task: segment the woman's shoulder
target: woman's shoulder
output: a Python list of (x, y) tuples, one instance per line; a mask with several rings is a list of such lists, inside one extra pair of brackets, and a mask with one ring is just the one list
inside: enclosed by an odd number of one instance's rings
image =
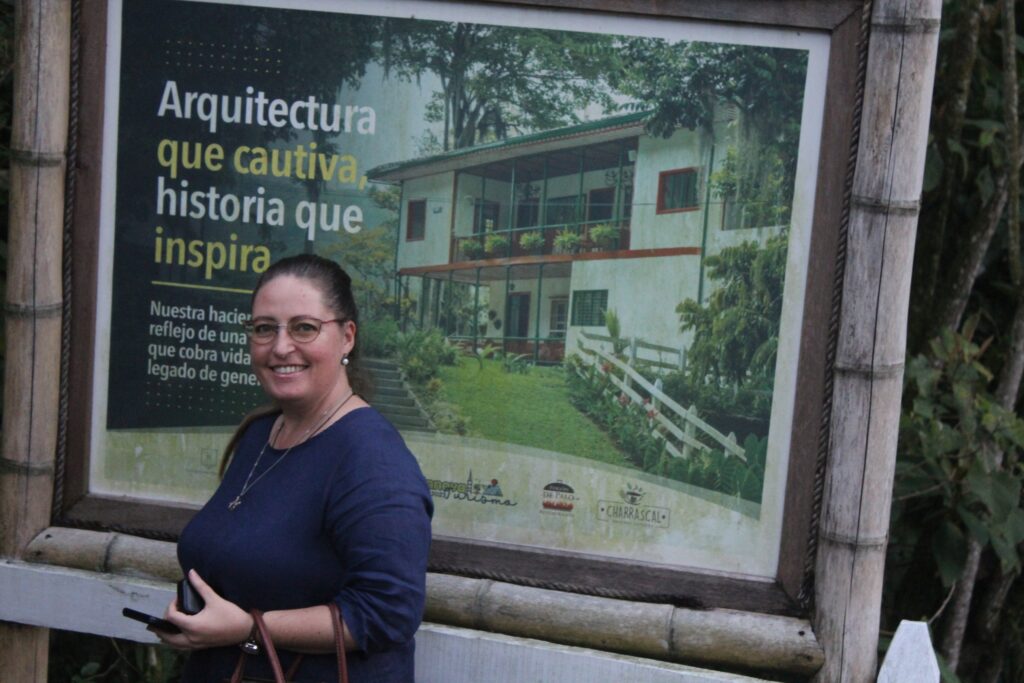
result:
[(347, 413), (333, 425), (332, 432), (350, 443), (362, 443), (367, 442), (377, 444), (382, 443), (393, 446), (397, 443), (404, 447), (404, 441), (397, 430), (380, 412), (370, 405), (366, 405), (355, 409)]
[(333, 437), (341, 443), (346, 453), (346, 459), (352, 466), (361, 468), (400, 467), (409, 467), (420, 472), (415, 457), (408, 448), (400, 433), (381, 413), (371, 406), (356, 409), (345, 415), (336, 423), (331, 431)]

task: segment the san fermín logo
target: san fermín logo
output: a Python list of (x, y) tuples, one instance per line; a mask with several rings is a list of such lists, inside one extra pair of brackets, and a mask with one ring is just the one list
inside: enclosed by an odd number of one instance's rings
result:
[(504, 495), (497, 479), (492, 478), (488, 481), (475, 481), (470, 469), (466, 482), (461, 482), (427, 479), (432, 497), (449, 500), (462, 501), (505, 506), (514, 506), (518, 503)]
[(542, 505), (541, 512), (547, 513), (568, 514), (572, 513), (577, 499), (573, 488), (560, 480), (551, 483), (544, 487), (542, 497)]
[(598, 519), (606, 521), (636, 524), (650, 527), (669, 528), (670, 510), (666, 508), (639, 504), (646, 493), (640, 486), (628, 483), (619, 493), (622, 501), (598, 500)]

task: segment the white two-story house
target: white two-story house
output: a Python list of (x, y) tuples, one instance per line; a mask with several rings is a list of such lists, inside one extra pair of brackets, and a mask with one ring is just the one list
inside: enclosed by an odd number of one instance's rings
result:
[(703, 264), (705, 256), (746, 240), (762, 241), (785, 227), (734, 228), (738, 213), (711, 192), (711, 174), (721, 166), (727, 148), (738, 144), (726, 110), (712, 131), (679, 129), (666, 139), (645, 134), (645, 113), (625, 115), (380, 166), (368, 173), (372, 181), (401, 185), (401, 211), (396, 263), (401, 294), (414, 304), (403, 309), (401, 324), (440, 328), (449, 338), (479, 347), (490, 343), (510, 353), (526, 354), (538, 362), (557, 362), (574, 347), (581, 331), (607, 335), (605, 311), (614, 310), (623, 336), (682, 350), (689, 342), (680, 330), (676, 306), (685, 299), (706, 300), (708, 284)]

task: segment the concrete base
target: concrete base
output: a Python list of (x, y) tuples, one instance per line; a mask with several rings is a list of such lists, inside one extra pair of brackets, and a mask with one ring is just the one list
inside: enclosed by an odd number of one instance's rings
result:
[(424, 624), (417, 635), (417, 683), (487, 682), (492, 683), (520, 682), (597, 683), (607, 681), (621, 683), (756, 683), (759, 679), (704, 670), (687, 666), (522, 638), (433, 624)]

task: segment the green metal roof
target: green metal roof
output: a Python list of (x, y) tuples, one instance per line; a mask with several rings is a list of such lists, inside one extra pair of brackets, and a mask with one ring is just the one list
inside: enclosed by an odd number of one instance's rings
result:
[(395, 172), (408, 170), (420, 166), (424, 166), (444, 161), (448, 161), (484, 152), (491, 152), (568, 137), (574, 137), (642, 122), (650, 115), (651, 111), (642, 111), (529, 134), (455, 150), (411, 160), (382, 164), (368, 171), (367, 176), (371, 181)]

